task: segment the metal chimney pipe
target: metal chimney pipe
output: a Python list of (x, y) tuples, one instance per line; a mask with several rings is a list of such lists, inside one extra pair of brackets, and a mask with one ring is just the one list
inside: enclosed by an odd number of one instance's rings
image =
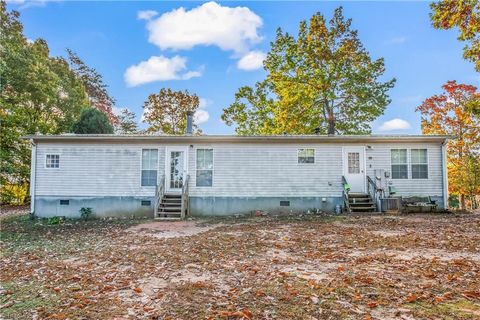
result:
[(193, 133), (193, 117), (194, 113), (191, 111), (187, 111), (186, 114), (187, 120), (186, 131), (186, 135), (192, 135)]

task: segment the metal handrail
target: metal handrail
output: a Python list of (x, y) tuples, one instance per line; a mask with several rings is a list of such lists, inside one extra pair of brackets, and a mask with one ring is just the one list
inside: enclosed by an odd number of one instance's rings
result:
[(160, 179), (160, 183), (157, 185), (156, 190), (155, 202), (154, 211), (154, 217), (155, 219), (158, 215), (158, 210), (164, 195), (165, 191), (165, 175), (162, 175)]
[(185, 215), (189, 215), (189, 177), (191, 177), (187, 174), (183, 185), (182, 188), (181, 207), (181, 219), (185, 219)]
[(344, 175), (343, 177), (342, 175), (343, 196), (343, 197), (345, 209), (348, 212), (346, 213), (351, 213), (351, 209), (349, 203), (348, 196), (349, 190), (350, 192), (350, 187)]

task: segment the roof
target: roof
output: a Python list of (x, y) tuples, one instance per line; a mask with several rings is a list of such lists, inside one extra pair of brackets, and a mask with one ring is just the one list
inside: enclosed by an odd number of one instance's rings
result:
[(446, 135), (252, 135), (248, 136), (236, 135), (158, 135), (143, 135), (139, 134), (131, 135), (99, 134), (65, 134), (61, 135), (36, 135), (26, 136), (23, 138), (32, 140), (35, 142), (171, 142), (198, 143), (221, 142), (270, 142), (274, 143), (291, 142), (320, 142), (324, 143), (345, 142), (362, 142), (366, 143), (371, 142), (437, 142), (442, 143), (454, 137)]

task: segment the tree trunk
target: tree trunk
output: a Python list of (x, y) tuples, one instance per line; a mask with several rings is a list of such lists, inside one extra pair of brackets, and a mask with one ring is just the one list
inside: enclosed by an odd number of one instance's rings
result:
[(333, 108), (328, 108), (328, 134), (330, 135), (334, 135), (335, 133), (335, 121), (334, 117)]
[(465, 210), (466, 209), (466, 205), (465, 196), (464, 194), (460, 194), (459, 196), (460, 208), (461, 210)]

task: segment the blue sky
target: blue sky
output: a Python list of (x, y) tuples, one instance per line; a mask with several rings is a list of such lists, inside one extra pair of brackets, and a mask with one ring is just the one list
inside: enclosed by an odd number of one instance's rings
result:
[(462, 43), (456, 40), (457, 31), (434, 30), (429, 22), (429, 2), (284, 2), (262, 1), (204, 3), (200, 2), (138, 2), (38, 2), (33, 5), (17, 0), (8, 6), (20, 10), (26, 36), (30, 39), (43, 38), (47, 40), (53, 55), (65, 55), (65, 48), (72, 48), (85, 61), (101, 73), (119, 107), (126, 107), (135, 112), (140, 122), (143, 103), (149, 94), (157, 92), (162, 86), (180, 90), (187, 89), (202, 98), (202, 111), (198, 116), (202, 130), (208, 134), (233, 133), (234, 128), (226, 126), (220, 119), (222, 109), (231, 103), (237, 89), (244, 85), (252, 85), (266, 75), (259, 66), (263, 53), (267, 52), (278, 27), (293, 34), (297, 33), (299, 22), (319, 11), (329, 18), (338, 5), (344, 6), (344, 16), (353, 19), (353, 24), (366, 48), (374, 58), (384, 57), (386, 65), (385, 79), (397, 78), (396, 87), (390, 91), (391, 103), (380, 118), (372, 124), (374, 133), (420, 133), (420, 115), (413, 110), (426, 98), (441, 91), (441, 85), (450, 79), (479, 86), (480, 74), (474, 71), (473, 65), (462, 59)]

